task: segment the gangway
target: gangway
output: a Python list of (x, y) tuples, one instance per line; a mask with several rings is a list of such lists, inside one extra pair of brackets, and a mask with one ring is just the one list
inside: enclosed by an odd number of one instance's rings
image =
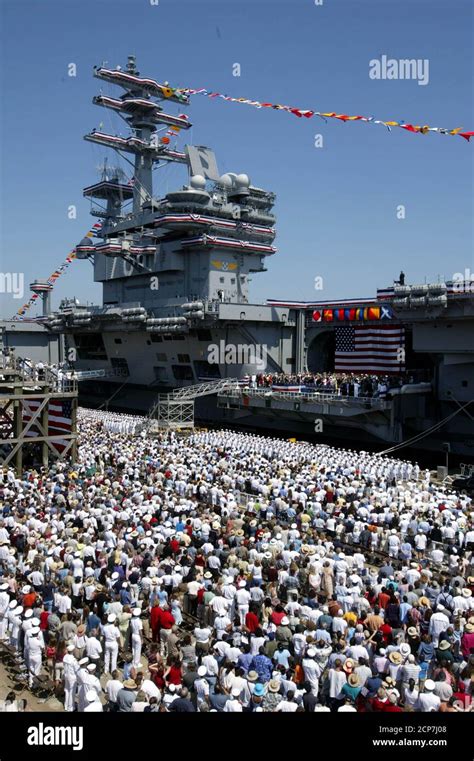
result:
[(229, 378), (211, 381), (178, 388), (167, 394), (160, 394), (148, 414), (147, 433), (162, 432), (171, 430), (194, 429), (194, 407), (195, 399), (239, 388), (239, 382), (237, 378)]

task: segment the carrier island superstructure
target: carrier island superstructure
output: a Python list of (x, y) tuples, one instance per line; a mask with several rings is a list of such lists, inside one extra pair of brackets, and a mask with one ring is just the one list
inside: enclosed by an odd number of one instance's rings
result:
[[(335, 323), (314, 320), (314, 309), (340, 310), (341, 302), (319, 304), (279, 300), (254, 305), (249, 299), (249, 283), (254, 273), (265, 272), (267, 259), (275, 254), (274, 194), (253, 184), (246, 173), (219, 173), (216, 156), (208, 146), (192, 145), (176, 148), (176, 134), (188, 131), (192, 125), (185, 111), (190, 99), (185, 91), (140, 75), (133, 55), (125, 68), (94, 67), (94, 77), (119, 88), (121, 94), (95, 96), (92, 102), (121, 115), (127, 127), (127, 137), (93, 130), (84, 139), (118, 152), (133, 165), (133, 175), (129, 180), (120, 172), (106, 166), (99, 181), (84, 189), (84, 196), (91, 199), (91, 213), (102, 221), (97, 239), (84, 238), (76, 247), (77, 258), (92, 261), (95, 281), (104, 284), (101, 306), (80, 306), (75, 299), (63, 301), (59, 310), (48, 317), (47, 330), (65, 334), (67, 354), (77, 371), (98, 375), (81, 386), (84, 399), (93, 404), (105, 399), (118, 409), (148, 410), (158, 392), (228, 377), (243, 378), (260, 372), (287, 373), (333, 369)], [(199, 399), (196, 414), (203, 422), (219, 421), (296, 433), (311, 433), (315, 415), (324, 420), (326, 433), (356, 440), (399, 442), (435, 425), (463, 406), (461, 411), (423, 441), (423, 446), (439, 449), (444, 441), (451, 441), (453, 450), (474, 455), (474, 410), (464, 406), (474, 397), (474, 288), (460, 289), (448, 282), (412, 287), (399, 285), (379, 292), (375, 298), (342, 302), (364, 309), (384, 305), (394, 323), (403, 324), (407, 335), (405, 368), (423, 368), (429, 381), (400, 389), (397, 398), (369, 405), (362, 400), (300, 402), (254, 395), (243, 399), (232, 393)], [(154, 170), (171, 162), (183, 165), (185, 184), (159, 198), (153, 188)], [(230, 362), (227, 347), (235, 348)]]

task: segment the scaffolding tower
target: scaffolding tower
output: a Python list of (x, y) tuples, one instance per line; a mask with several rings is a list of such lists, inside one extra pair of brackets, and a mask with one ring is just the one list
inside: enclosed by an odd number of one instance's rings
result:
[(175, 430), (194, 429), (195, 425), (194, 418), (194, 406), (196, 398), (216, 394), (222, 391), (239, 388), (238, 379), (234, 378), (216, 380), (176, 389), (171, 394), (160, 394), (149, 412), (147, 428), (149, 433), (160, 432)]
[(0, 469), (13, 465), (17, 474), (21, 476), (24, 460), (34, 445), (41, 448), (41, 463), (45, 468), (54, 460), (64, 460), (70, 457), (73, 462), (77, 461), (77, 405), (78, 399), (77, 382), (72, 379), (58, 379), (57, 375), (47, 367), (39, 371), (23, 360), (3, 360), (4, 367), (0, 367)]

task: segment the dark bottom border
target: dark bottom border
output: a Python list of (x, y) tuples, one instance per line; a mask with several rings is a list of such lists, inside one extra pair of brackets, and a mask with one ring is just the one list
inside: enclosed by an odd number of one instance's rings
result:
[[(286, 757), (293, 759), (300, 753), (328, 751), (334, 757), (363, 758), (400, 758), (402, 753), (418, 753), (420, 759), (443, 758), (459, 752), (461, 757), (471, 759), (468, 748), (472, 745), (474, 724), (472, 713), (454, 714), (297, 714), (198, 714), (103, 714), (1, 713), (0, 718), (0, 761), (17, 761), (21, 758), (51, 759), (52, 755), (58, 758), (99, 760), (115, 756), (121, 759), (153, 756), (156, 752), (171, 751), (174, 757), (182, 758), (189, 751), (189, 758), (205, 754), (214, 748), (217, 756), (244, 758), (251, 754), (256, 760), (274, 750), (280, 759)], [(71, 728), (71, 733), (65, 731), (63, 737), (77, 745), (48, 745), (48, 727)]]

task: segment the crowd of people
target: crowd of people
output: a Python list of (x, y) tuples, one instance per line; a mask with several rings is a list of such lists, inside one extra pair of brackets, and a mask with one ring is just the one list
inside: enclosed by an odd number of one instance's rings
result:
[(474, 508), (469, 497), (436, 484), (416, 463), (360, 452), (227, 431), (197, 432), (184, 439), (172, 433), (150, 438), (145, 431), (131, 436), (132, 420), (111, 413), (82, 410), (79, 416), (80, 438), (79, 461), (16, 474), (11, 469), (0, 473), (0, 641), (24, 660), (31, 689), (42, 674), (49, 674), (66, 711), (93, 712), (472, 712), (474, 689)]
[(327, 394), (328, 393), (344, 397), (359, 397), (368, 398), (385, 397), (391, 390), (398, 389), (405, 385), (419, 382), (414, 373), (390, 375), (365, 373), (333, 372), (308, 372), (304, 373), (265, 373), (255, 375), (250, 385), (256, 388), (269, 388), (281, 386), (300, 386), (305, 391), (314, 391)]
[(36, 362), (29, 358), (23, 358), (16, 355), (15, 347), (4, 347), (0, 353), (0, 377), (2, 377), (1, 369), (15, 369), (21, 373), (25, 377), (28, 382), (36, 382), (40, 383), (46, 381), (57, 391), (68, 391), (72, 389), (74, 382), (77, 378), (77, 374), (71, 365), (67, 362), (47, 363), (40, 360)]

